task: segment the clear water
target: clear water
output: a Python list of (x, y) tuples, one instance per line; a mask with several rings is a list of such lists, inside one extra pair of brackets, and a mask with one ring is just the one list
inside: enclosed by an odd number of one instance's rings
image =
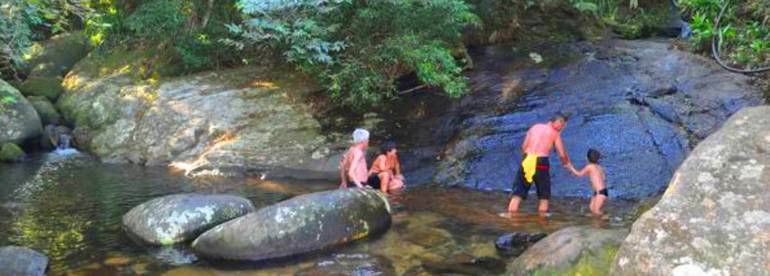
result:
[[(136, 205), (155, 197), (183, 192), (228, 193), (249, 197), (259, 208), (301, 194), (336, 188), (335, 182), (270, 181), (255, 179), (189, 179), (165, 168), (102, 164), (86, 156), (78, 154), (63, 155), (47, 154), (25, 164), (0, 164), (0, 245), (21, 245), (43, 252), (50, 258), (50, 275), (244, 275), (286, 275), (303, 271), (313, 273), (312, 268), (336, 262), (333, 257), (375, 256), (379, 261), (371, 264), (375, 269), (395, 274), (467, 273), (476, 274), (497, 274), (511, 258), (499, 254), (494, 247), (494, 239), (502, 234), (515, 231), (552, 232), (569, 225), (592, 225), (605, 228), (626, 227), (632, 222), (633, 209), (631, 202), (611, 201), (606, 209), (612, 211), (609, 221), (587, 217), (587, 199), (554, 199), (553, 215), (547, 218), (534, 215), (535, 200), (525, 201), (523, 215), (506, 218), (499, 215), (506, 207), (508, 198), (505, 194), (433, 187), (417, 187), (390, 198), (394, 207), (393, 225), (385, 234), (346, 246), (303, 257), (267, 263), (216, 263), (198, 259), (184, 245), (166, 248), (141, 246), (131, 240), (121, 227), (121, 216)], [(493, 260), (492, 265), (466, 264), (473, 259)]]

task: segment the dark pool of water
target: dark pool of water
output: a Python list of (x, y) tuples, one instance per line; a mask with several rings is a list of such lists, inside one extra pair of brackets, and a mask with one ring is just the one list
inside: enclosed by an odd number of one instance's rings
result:
[(317, 268), (325, 264), (349, 262), (352, 270), (363, 262), (379, 271), (396, 274), (446, 273), (497, 274), (511, 258), (496, 253), (493, 242), (497, 236), (511, 231), (552, 232), (570, 225), (593, 225), (606, 228), (627, 227), (632, 222), (633, 204), (625, 201), (610, 201), (608, 208), (612, 213), (608, 221), (587, 217), (587, 199), (554, 199), (553, 216), (546, 218), (534, 215), (535, 200), (525, 202), (523, 215), (507, 218), (498, 215), (505, 210), (508, 198), (506, 194), (434, 187), (419, 187), (391, 197), (394, 210), (392, 228), (383, 235), (309, 256), (276, 262), (253, 264), (223, 264), (200, 260), (184, 246), (162, 248), (141, 246), (131, 240), (121, 227), (121, 216), (133, 207), (149, 199), (164, 195), (185, 192), (226, 193), (242, 195), (252, 200), (258, 208), (296, 195), (335, 188), (336, 184), (323, 182), (272, 181), (255, 179), (189, 179), (162, 168), (103, 164), (85, 156), (63, 158), (48, 154), (24, 164), (0, 164), (0, 245), (21, 245), (40, 251), (50, 257), (50, 275), (107, 275), (160, 274), (175, 275), (250, 274), (283, 275), (301, 272), (318, 273)]

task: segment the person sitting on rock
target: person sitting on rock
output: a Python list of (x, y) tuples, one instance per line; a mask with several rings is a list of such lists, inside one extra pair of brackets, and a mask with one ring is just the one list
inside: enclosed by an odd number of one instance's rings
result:
[(568, 117), (562, 114), (557, 114), (547, 123), (536, 124), (530, 127), (522, 144), (523, 159), (519, 165), (519, 169), (514, 180), (513, 189), (513, 196), (509, 204), (508, 209), (510, 213), (518, 212), (519, 206), (522, 200), (526, 199), (530, 187), (532, 183), (536, 184), (539, 202), (538, 211), (543, 214), (547, 214), (549, 207), (549, 202), (551, 191), (549, 156), (554, 145), (562, 163), (565, 167), (571, 164), (561, 139), (560, 132), (566, 125)]
[(608, 191), (605, 185), (605, 176), (603, 168), (598, 163), (601, 156), (600, 152), (594, 149), (589, 149), (587, 153), (587, 157), (589, 164), (585, 166), (582, 170), (577, 171), (574, 166), (570, 164), (568, 168), (575, 176), (580, 177), (588, 175), (594, 192), (589, 205), (590, 211), (595, 215), (599, 216), (603, 215), (602, 207), (608, 197)]
[(392, 142), (387, 142), (380, 147), (380, 152), (376, 158), (369, 172), (368, 184), (374, 188), (386, 193), (403, 188), (405, 185), (404, 177), (401, 173), (400, 163), (397, 154), (396, 144)]
[(359, 188), (366, 187), (367, 175), (367, 165), (365, 153), (369, 142), (369, 131), (359, 128), (353, 132), (353, 143), (346, 153), (344, 154), (339, 167), (340, 168), (339, 172), (341, 183), (339, 188), (347, 188), (350, 181)]

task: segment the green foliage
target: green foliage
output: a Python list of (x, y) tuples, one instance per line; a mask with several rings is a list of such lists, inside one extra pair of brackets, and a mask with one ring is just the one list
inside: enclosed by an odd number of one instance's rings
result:
[(136, 38), (152, 42), (160, 42), (179, 33), (183, 28), (185, 23), (189, 20), (188, 15), (184, 12), (189, 9), (189, 3), (179, 0), (154, 0), (141, 4), (126, 20), (126, 25)]
[[(151, 75), (172, 64), (180, 64), (184, 74), (233, 63), (239, 58), (221, 42), (230, 35), (224, 24), (237, 20), (237, 12), (234, 1), (196, 0), (127, 0), (125, 1), (100, 1), (93, 7), (100, 12), (85, 23), (86, 29), (93, 43), (100, 45), (99, 49), (105, 52), (115, 48), (130, 45), (129, 50), (141, 51), (155, 53), (144, 62), (148, 68), (143, 69)], [(170, 74), (179, 74), (178, 70), (164, 70)]]
[(67, 31), (78, 26), (83, 20), (92, 14), (92, 10), (78, 1), (38, 0), (5, 0), (0, 3), (0, 51), (0, 74), (7, 78), (13, 77), (18, 79), (17, 72), (25, 63), (25, 57), (33, 41), (44, 39), (51, 35)]
[(720, 52), (729, 59), (731, 63), (743, 65), (749, 68), (757, 68), (770, 63), (770, 25), (767, 24), (770, 17), (770, 0), (729, 1), (727, 10), (720, 23), (720, 28), (716, 30), (714, 25), (722, 6), (728, 0), (679, 0), (678, 3), (684, 12), (691, 15), (690, 25), (693, 31), (693, 35), (691, 40), (694, 47), (699, 50), (710, 50), (712, 38), (716, 36), (721, 47)]
[(650, 31), (665, 24), (670, 15), (670, 5), (668, 0), (645, 1), (640, 4), (638, 0), (563, 0), (580, 12), (596, 16), (600, 22), (610, 26), (621, 38), (639, 38), (645, 35), (649, 35)]
[(333, 100), (344, 105), (354, 107), (365, 107), (395, 96), (397, 91), (396, 79), (412, 71), (424, 85), (442, 88), (449, 96), (460, 96), (466, 87), (466, 81), (461, 73), (462, 64), (455, 59), (453, 54), (462, 50), (461, 40), (463, 27), (480, 22), (470, 10), (470, 6), (460, 0), (439, 0), (431, 1), (409, 0), (307, 0), (303, 1), (273, 0), (268, 1), (242, 0), (237, 3), (245, 18), (243, 24), (233, 24), (227, 26), (239, 39), (225, 41), (241, 49), (256, 45), (262, 45), (281, 53), (287, 61), (313, 76), (329, 90)]
[(597, 4), (590, 1), (578, 0), (572, 0), (572, 3), (573, 7), (582, 12), (588, 12), (593, 13), (595, 14), (599, 12), (599, 7)]

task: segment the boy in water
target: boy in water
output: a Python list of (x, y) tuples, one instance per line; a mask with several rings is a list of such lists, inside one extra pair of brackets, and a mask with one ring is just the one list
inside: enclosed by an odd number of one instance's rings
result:
[(570, 164), (568, 168), (574, 176), (581, 177), (587, 175), (589, 176), (594, 192), (589, 205), (590, 210), (593, 214), (598, 216), (603, 215), (601, 209), (608, 196), (608, 192), (605, 185), (605, 176), (603, 168), (598, 163), (601, 156), (600, 152), (594, 149), (589, 149), (587, 153), (587, 158), (589, 162), (582, 170), (578, 171)]
[(348, 188), (348, 182), (351, 182), (358, 187), (361, 188), (366, 186), (367, 176), (368, 171), (365, 154), (369, 139), (369, 131), (359, 128), (353, 132), (353, 143), (341, 160), (339, 173), (341, 181), (340, 188)]

